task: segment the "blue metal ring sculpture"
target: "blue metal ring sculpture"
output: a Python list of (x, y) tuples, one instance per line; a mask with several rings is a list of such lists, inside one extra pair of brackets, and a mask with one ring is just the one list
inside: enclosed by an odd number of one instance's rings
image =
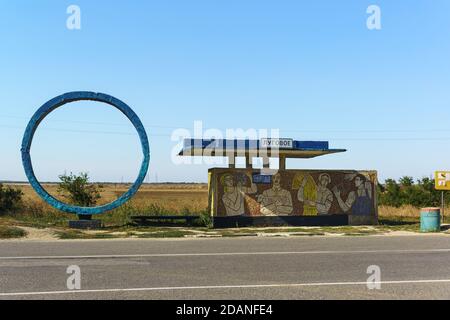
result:
[[(93, 215), (100, 214), (118, 207), (122, 205), (130, 199), (138, 190), (144, 180), (148, 170), (150, 159), (150, 151), (148, 139), (145, 129), (140, 120), (133, 110), (126, 104), (120, 100), (106, 94), (100, 93), (80, 91), (67, 93), (54, 98), (43, 105), (33, 116), (28, 124), (23, 138), (21, 151), (23, 165), (30, 184), (42, 199), (55, 208), (65, 212), (81, 215)], [(138, 177), (134, 183), (128, 191), (115, 201), (105, 205), (96, 207), (81, 207), (69, 205), (62, 202), (51, 196), (41, 185), (35, 176), (31, 161), (30, 150), (34, 134), (41, 121), (51, 112), (65, 104), (77, 101), (82, 101), (85, 100), (101, 102), (111, 105), (119, 110), (132, 122), (138, 133), (141, 143), (144, 158), (140, 170)]]

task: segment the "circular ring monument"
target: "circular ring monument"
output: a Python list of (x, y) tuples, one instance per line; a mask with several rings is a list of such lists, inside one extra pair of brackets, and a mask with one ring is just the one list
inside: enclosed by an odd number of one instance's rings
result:
[[(83, 91), (66, 93), (50, 100), (37, 110), (29, 122), (23, 137), (21, 152), (23, 165), (28, 179), (33, 188), (43, 200), (55, 208), (65, 212), (84, 216), (97, 215), (116, 208), (122, 205), (130, 199), (138, 190), (144, 180), (148, 170), (150, 159), (150, 149), (147, 135), (144, 126), (134, 111), (126, 104), (118, 99), (107, 94)], [(138, 177), (129, 190), (116, 200), (108, 204), (95, 207), (85, 207), (73, 206), (62, 202), (53, 197), (44, 189), (35, 176), (30, 155), (31, 144), (36, 130), (43, 119), (54, 110), (68, 103), (77, 101), (93, 101), (105, 103), (118, 109), (129, 119), (137, 131), (140, 139), (143, 155), (143, 159)]]

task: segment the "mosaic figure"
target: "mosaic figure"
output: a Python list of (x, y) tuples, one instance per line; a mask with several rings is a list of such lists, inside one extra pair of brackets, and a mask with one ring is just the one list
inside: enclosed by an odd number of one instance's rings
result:
[(272, 183), (272, 188), (264, 191), (262, 195), (258, 195), (258, 201), (261, 206), (260, 211), (262, 215), (269, 216), (278, 216), (289, 215), (292, 213), (293, 209), (292, 197), (289, 191), (282, 188), (281, 185), (281, 175), (278, 173), (273, 176)]
[[(233, 176), (232, 174), (226, 173), (221, 178), (221, 183), (224, 188), (224, 193), (222, 199), (224, 205), (226, 209), (227, 216), (236, 216), (245, 214), (245, 194), (255, 194), (257, 191), (257, 186), (254, 184), (250, 175), (240, 174), (242, 175)], [(251, 185), (249, 188), (244, 186), (248, 178)], [(235, 184), (235, 180), (237, 181)]]
[(304, 203), (304, 211), (303, 215), (328, 215), (333, 201), (333, 194), (328, 186), (331, 182), (331, 178), (329, 174), (323, 173), (318, 176), (319, 184), (315, 190), (316, 192), (313, 198), (311, 195), (311, 191), (307, 191), (308, 184), (310, 184), (308, 176), (310, 175), (304, 177), (299, 189), (297, 196), (299, 201)]
[(293, 190), (298, 189), (297, 196), (298, 200), (303, 203), (303, 216), (313, 216), (317, 215), (318, 211), (316, 207), (317, 195), (317, 186), (314, 180), (310, 174), (296, 174), (294, 178), (293, 185)]
[(372, 207), (372, 184), (364, 175), (360, 174), (351, 174), (346, 176), (345, 180), (353, 180), (356, 188), (356, 190), (349, 193), (345, 202), (341, 196), (341, 192), (336, 186), (333, 188), (333, 192), (335, 195), (341, 209), (346, 213), (350, 213), (357, 216), (366, 216), (371, 215)]

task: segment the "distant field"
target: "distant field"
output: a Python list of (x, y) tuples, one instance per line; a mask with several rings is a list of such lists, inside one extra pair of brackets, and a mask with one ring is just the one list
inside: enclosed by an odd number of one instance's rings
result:
[[(154, 205), (162, 207), (168, 210), (173, 210), (175, 213), (187, 208), (190, 212), (198, 212), (203, 211), (207, 208), (208, 202), (208, 189), (206, 184), (146, 184), (141, 186), (138, 192), (133, 198), (131, 202), (135, 207), (142, 208), (148, 207)], [(98, 204), (106, 204), (116, 199), (127, 191), (130, 185), (120, 184), (105, 184), (101, 194), (102, 197)], [(24, 201), (29, 202), (44, 203), (35, 192), (30, 185), (14, 185), (19, 188), (24, 192)], [(44, 188), (54, 197), (59, 198), (56, 184), (43, 184)]]

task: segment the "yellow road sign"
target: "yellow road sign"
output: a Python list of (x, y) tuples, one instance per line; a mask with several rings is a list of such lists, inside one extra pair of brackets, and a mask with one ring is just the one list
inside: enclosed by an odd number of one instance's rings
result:
[(436, 171), (435, 174), (435, 186), (436, 190), (450, 190), (450, 171)]

